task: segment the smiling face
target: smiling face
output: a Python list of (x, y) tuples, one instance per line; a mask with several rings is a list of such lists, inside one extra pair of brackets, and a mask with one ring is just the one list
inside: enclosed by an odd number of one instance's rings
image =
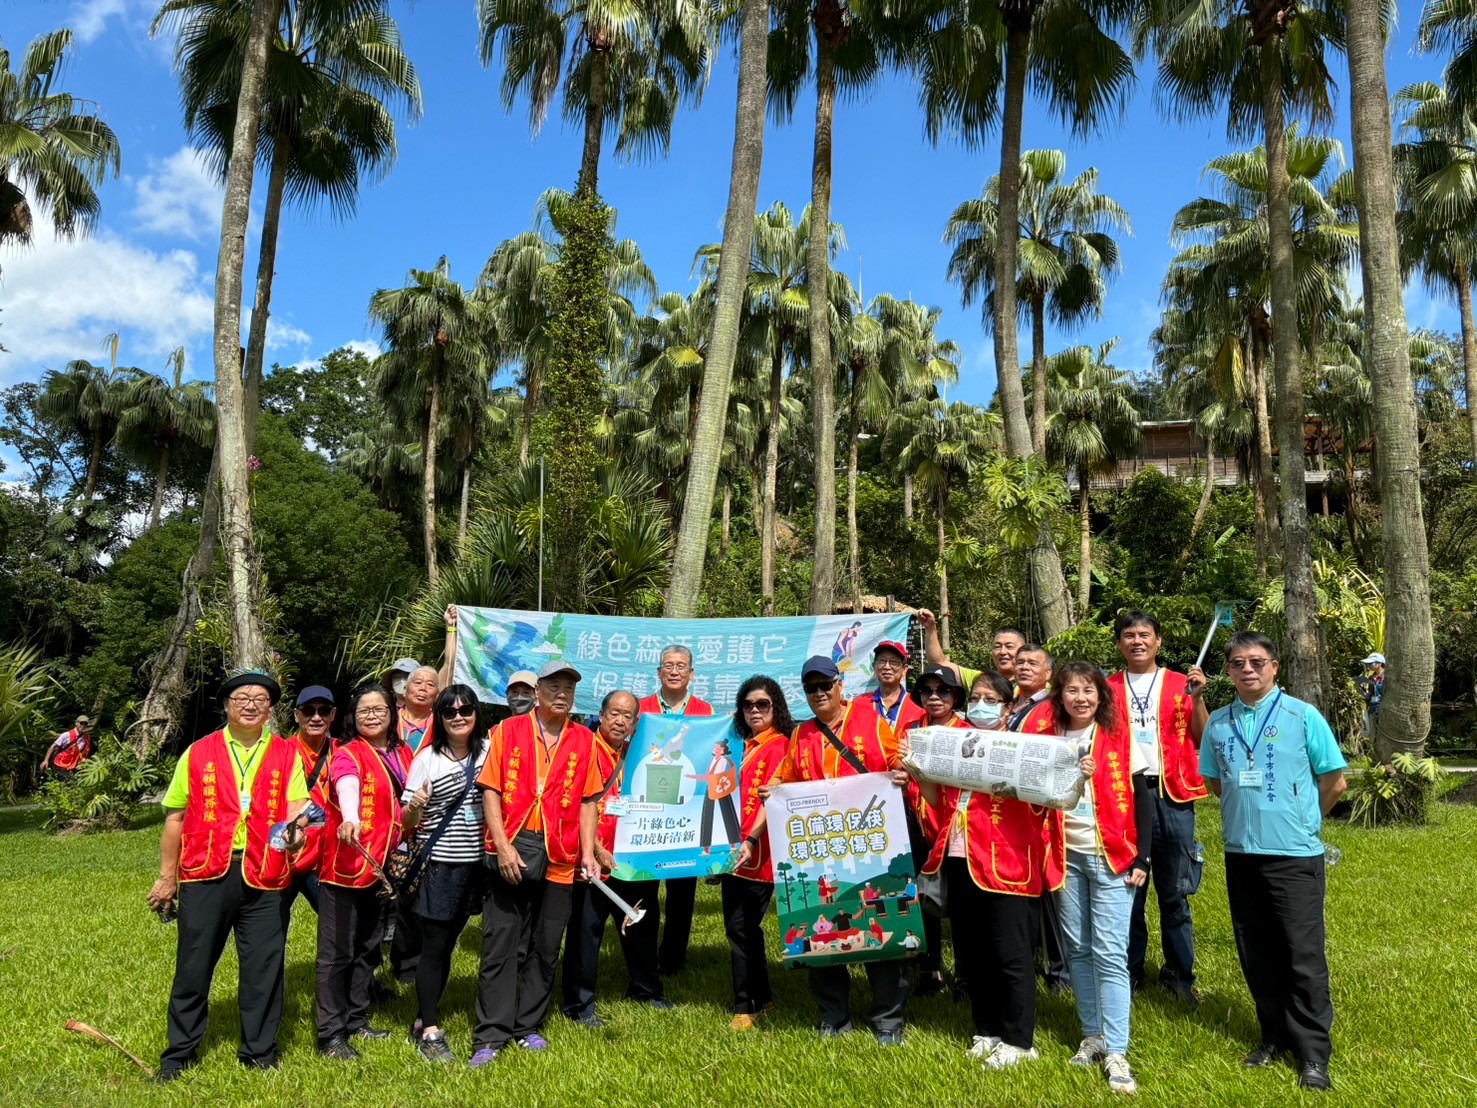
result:
[(466, 702), (459, 696), (450, 707), (443, 712), (440, 723), (449, 739), (458, 746), (469, 742), (475, 726), (476, 718), (476, 704)]
[(1081, 730), (1091, 725), (1095, 719), (1099, 704), (1099, 693), (1096, 683), (1087, 677), (1074, 675), (1062, 686), (1062, 703), (1068, 715), (1073, 730)]
[(1227, 656), (1227, 671), (1243, 703), (1251, 705), (1265, 697), (1275, 685), (1280, 666), (1262, 646), (1248, 646), (1233, 649)]
[(1124, 628), (1117, 638), (1117, 646), (1130, 672), (1146, 672), (1152, 668), (1162, 645), (1162, 639), (1149, 623), (1140, 623)]
[(1016, 668), (1016, 657), (1020, 648), (1026, 644), (1024, 638), (1014, 631), (1002, 631), (993, 638), (992, 655), (996, 671), (1008, 679), (1014, 679)]
[(240, 687), (232, 691), (226, 701), (227, 720), (234, 730), (248, 733), (260, 729), (265, 723), (270, 712), (271, 698), (266, 687), (252, 685)]
[(774, 727), (774, 702), (769, 692), (762, 687), (757, 686), (748, 693), (740, 706), (744, 720), (751, 734), (759, 734)]
[(659, 681), (669, 703), (674, 703), (686, 696), (692, 674), (692, 665), (687, 656), (677, 651), (669, 651), (663, 655), (658, 671)]
[(893, 649), (884, 647), (878, 650), (874, 656), (873, 668), (883, 695), (889, 697), (897, 691), (907, 671), (907, 664), (901, 655)]
[(355, 726), (359, 736), (371, 741), (380, 741), (385, 739), (388, 734), (390, 719), (389, 703), (386, 695), (376, 690), (362, 694), (355, 707)]
[(336, 708), (325, 700), (315, 699), (294, 710), (299, 732), (315, 747), (321, 744), (328, 734), (331, 725), (336, 716)]
[(812, 674), (803, 678), (803, 687), (809, 707), (817, 717), (829, 722), (838, 716), (843, 708), (842, 687), (841, 682), (837, 679), (817, 674)]
[(1050, 678), (1050, 670), (1045, 653), (1040, 651), (1021, 651), (1014, 656), (1014, 680), (1022, 697), (1032, 695), (1045, 687)]
[(437, 693), (437, 672), (429, 667), (422, 667), (412, 674), (407, 684), (404, 696), (405, 705), (414, 716), (423, 717), (430, 712)]

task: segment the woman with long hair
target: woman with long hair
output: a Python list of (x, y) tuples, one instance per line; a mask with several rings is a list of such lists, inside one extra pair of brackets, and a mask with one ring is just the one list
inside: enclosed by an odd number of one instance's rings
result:
[(734, 1031), (749, 1030), (772, 1003), (763, 923), (773, 892), (773, 874), (765, 827), (765, 810), (758, 791), (774, 779), (784, 760), (794, 726), (783, 690), (771, 677), (756, 675), (743, 682), (737, 695), (733, 727), (744, 744), (736, 790), (742, 839), (735, 871), (720, 880), (725, 930), (730, 948), (735, 1013), (729, 1027)]
[(481, 911), (484, 840), (482, 793), (474, 782), (487, 756), (487, 729), (475, 690), (455, 683), (439, 693), (433, 705), (430, 743), (414, 757), (403, 795), (408, 803), (423, 787), (430, 791), (417, 823), (428, 838), (429, 856), (415, 898), (415, 913), (421, 923), (422, 947), (416, 973), (418, 1016), (410, 1035), (426, 1061), (455, 1062), (439, 1020), (439, 1005), (447, 984), (456, 943), (471, 916)]
[(1133, 1093), (1137, 1087), (1127, 1060), (1131, 998), (1127, 948), (1133, 899), (1148, 875), (1152, 802), (1144, 774), (1148, 763), (1130, 734), (1099, 667), (1085, 662), (1070, 662), (1056, 670), (1051, 698), (1057, 725), (1067, 741), (1078, 744), (1086, 781), (1081, 800), (1071, 811), (1050, 816), (1050, 870), (1083, 1038), (1071, 1064), (1083, 1066), (1100, 1065), (1112, 1092)]
[(386, 908), (380, 896), (375, 868), (383, 866), (404, 835), (403, 820), (414, 818), (416, 805), (407, 814), (400, 801), (411, 759), (408, 748), (399, 739), (396, 705), (382, 685), (368, 682), (353, 690), (345, 712), (345, 735), (330, 762), (328, 800), (320, 861), (320, 910), (318, 920), (317, 988), (317, 1025), (319, 1049), (325, 1057), (349, 1062), (359, 1056), (350, 1039), (384, 1039), (390, 1033), (368, 1025), (371, 984), (385, 930)]

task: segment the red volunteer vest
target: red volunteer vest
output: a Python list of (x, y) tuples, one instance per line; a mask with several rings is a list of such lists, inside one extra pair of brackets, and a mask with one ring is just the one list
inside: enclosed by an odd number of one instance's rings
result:
[[(1045, 892), (1046, 810), (1010, 798), (982, 793), (971, 793), (963, 827), (969, 873), (978, 887), (987, 891), (1012, 895), (1038, 896)], [(927, 874), (937, 873), (946, 857), (951, 826), (956, 818), (961, 789), (940, 785), (939, 832), (923, 872)]]
[[(790, 740), (773, 729), (751, 736), (746, 745), (739, 771), (738, 796), (741, 837), (748, 838), (763, 807), (758, 795), (758, 789), (772, 780), (781, 766), (788, 750)], [(773, 874), (767, 834), (760, 836), (751, 864), (734, 870), (735, 875), (758, 882), (773, 883)]]
[[(917, 817), (925, 836), (929, 842), (933, 842), (940, 830), (940, 822), (937, 810), (929, 806), (922, 796), (917, 780), (911, 777), (904, 789), (905, 799)], [(932, 726), (928, 721), (926, 714), (919, 709), (920, 714), (908, 723), (904, 730), (912, 730), (919, 727)], [(967, 722), (956, 717), (947, 726), (969, 729), (973, 726)]]
[[(510, 841), (523, 828), (536, 803), (543, 816), (546, 851), (552, 864), (578, 864), (580, 808), (596, 738), (590, 730), (570, 720), (565, 726), (549, 757), (546, 778), (539, 780), (536, 743), (543, 743), (536, 730), (534, 712), (511, 718), (499, 724), (504, 736), (502, 807), (505, 832)], [(490, 834), (486, 836), (488, 852), (494, 852)]]
[[(690, 695), (681, 714), (687, 716), (713, 716), (713, 709), (710, 704), (695, 696)], [(665, 714), (659, 692), (640, 700), (638, 704), (639, 712), (659, 715)]]
[[(1207, 797), (1208, 791), (1200, 772), (1198, 743), (1190, 730), (1195, 704), (1187, 691), (1186, 675), (1160, 668), (1157, 712), (1161, 761), (1160, 787), (1164, 794), (1176, 802), (1188, 803)], [(1119, 711), (1125, 719), (1131, 718), (1125, 673), (1121, 671), (1106, 679), (1116, 698)]]
[[(1090, 785), (1099, 846), (1112, 872), (1118, 875), (1126, 872), (1138, 854), (1133, 791), (1130, 770), (1130, 752), (1132, 739), (1126, 721), (1110, 731), (1098, 728), (1093, 741), (1092, 755), (1098, 767)], [(1064, 812), (1054, 810), (1049, 813), (1047, 878), (1050, 888), (1054, 890), (1064, 885), (1066, 856)]]
[[(189, 750), (189, 795), (183, 821), (179, 875), (182, 883), (216, 880), (226, 874), (231, 862), (235, 832), (242, 817), (240, 797), (232, 757), (222, 731), (217, 731), (196, 741)], [(288, 807), (287, 792), (298, 753), (295, 745), (277, 736), (268, 736), (252, 788), (250, 810), (246, 815), (247, 835), (242, 874), (247, 884), (260, 889), (275, 890), (285, 888), (291, 881), (291, 864), (287, 853), (270, 849), (268, 842), (272, 825), (285, 821)]]
[[(303, 761), (305, 778), (311, 778), (319, 757), (326, 760), (310, 790), (310, 801), (323, 808), (326, 814), (328, 807), (328, 765), (326, 761), (331, 759), (337, 743), (330, 737), (326, 737), (322, 751), (316, 754), (299, 733), (292, 740), (296, 746)], [(292, 858), (293, 874), (303, 874), (316, 871), (321, 857), (321, 847), (324, 828), (320, 826), (307, 828), (304, 848)]]
[[(854, 700), (848, 704), (842, 726), (835, 732), (841, 743), (855, 754), (867, 772), (887, 772), (890, 768), (882, 739), (882, 731), (887, 725), (877, 717), (869, 704), (862, 700)], [(798, 725), (791, 740), (789, 758), (798, 781), (826, 779), (824, 756), (827, 750), (835, 756), (834, 748), (813, 719)], [(843, 777), (857, 774), (846, 760), (836, 757), (836, 776)]]
[[(902, 692), (901, 704), (897, 706), (896, 721), (889, 724), (894, 734), (899, 735), (916, 721), (926, 719), (926, 712), (916, 703), (904, 688)], [(884, 722), (888, 722), (885, 713), (878, 708), (877, 692), (873, 691), (867, 698), (874, 711)]]
[[(613, 781), (597, 803), (599, 818), (597, 829), (597, 840), (606, 851), (613, 851), (617, 817), (605, 813), (606, 800), (620, 793), (624, 771), (622, 766), (621, 778)], [(601, 781), (610, 781), (619, 754), (608, 745), (602, 733), (596, 732), (591, 750)]]
[[(339, 751), (347, 754), (357, 766), (360, 783), (360, 842), (381, 867), (400, 841), (402, 814), (398, 787), (383, 758), (397, 758), (403, 767), (405, 759), (401, 752), (408, 750), (403, 743), (384, 756), (364, 739), (356, 739), (340, 746)], [(345, 820), (334, 789), (326, 789), (326, 822), (322, 832), (319, 868), (320, 881), (341, 887), (366, 888), (375, 884), (377, 879), (367, 860), (353, 845), (340, 842), (337, 832)]]
[(73, 771), (91, 752), (91, 740), (89, 735), (79, 733), (74, 729), (69, 730), (66, 734), (71, 740), (71, 744), (66, 748), (58, 752), (51, 763), (58, 769), (66, 771)]

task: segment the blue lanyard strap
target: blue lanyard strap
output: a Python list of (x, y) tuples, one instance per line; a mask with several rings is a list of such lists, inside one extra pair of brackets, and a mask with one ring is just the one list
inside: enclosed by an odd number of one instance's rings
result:
[(1279, 689), (1264, 718), (1259, 721), (1257, 712), (1253, 709), (1254, 741), (1248, 744), (1236, 721), (1235, 704), (1229, 714), (1230, 724), (1234, 737), (1246, 752), (1249, 766), (1253, 763), (1255, 752), (1266, 732), (1271, 729), (1271, 725), (1283, 694), (1283, 690)]
[(891, 710), (886, 707), (879, 689), (874, 691), (873, 695), (877, 713), (890, 725), (894, 727), (899, 716), (902, 704), (907, 694), (902, 690), (894, 706)]

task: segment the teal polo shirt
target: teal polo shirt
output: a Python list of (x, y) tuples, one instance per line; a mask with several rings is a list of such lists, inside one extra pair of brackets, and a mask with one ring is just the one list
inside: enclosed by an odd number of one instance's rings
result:
[(1347, 763), (1325, 718), (1312, 706), (1276, 689), (1252, 708), (1238, 700), (1210, 714), (1199, 751), (1201, 776), (1220, 781), (1224, 843), (1227, 853), (1311, 857), (1324, 853), (1320, 837), (1322, 817), (1317, 777), (1346, 768)]

